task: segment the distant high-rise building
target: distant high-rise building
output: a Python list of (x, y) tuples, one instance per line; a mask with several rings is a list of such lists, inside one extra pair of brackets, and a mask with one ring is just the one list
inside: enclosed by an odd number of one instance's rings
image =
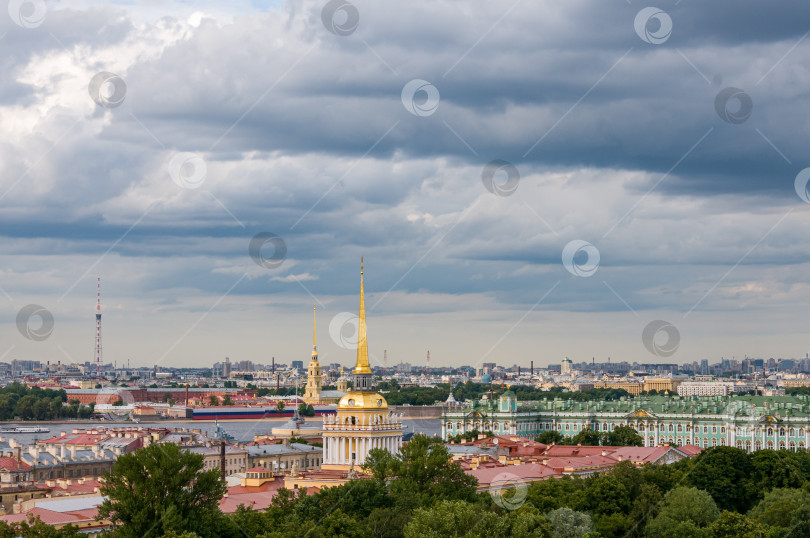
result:
[(229, 357), (226, 357), (223, 366), (222, 377), (228, 379), (231, 377), (232, 366)]
[(304, 366), (304, 365), (303, 361), (299, 360), (293, 360), (295, 361), (291, 361), (291, 368), (297, 370), (303, 370)]

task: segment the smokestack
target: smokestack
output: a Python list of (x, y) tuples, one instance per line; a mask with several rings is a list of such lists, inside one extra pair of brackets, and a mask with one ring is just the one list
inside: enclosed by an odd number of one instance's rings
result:
[(220, 457), (221, 477), (224, 481), (226, 478), (226, 447), (225, 442), (223, 439), (220, 443)]
[(518, 366), (518, 377), (520, 377), (521, 373), (521, 368), (522, 367)]
[(272, 363), (271, 361), (272, 367), (271, 365), (272, 373), (275, 373), (275, 366), (274, 357), (272, 357)]
[(532, 377), (533, 375), (533, 360), (531, 361), (531, 365), (530, 369), (531, 367), (530, 373)]
[(189, 389), (187, 384), (185, 390), (185, 405), (188, 406), (188, 393)]

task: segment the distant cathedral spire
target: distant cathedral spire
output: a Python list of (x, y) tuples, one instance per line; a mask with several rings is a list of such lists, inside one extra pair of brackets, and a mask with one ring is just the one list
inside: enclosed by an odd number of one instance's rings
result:
[(316, 359), (318, 355), (317, 351), (316, 334), (316, 308), (314, 304), (313, 306), (313, 346), (312, 357)]

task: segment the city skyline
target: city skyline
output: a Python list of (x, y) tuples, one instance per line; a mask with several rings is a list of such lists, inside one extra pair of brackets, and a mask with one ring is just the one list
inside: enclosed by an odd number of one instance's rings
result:
[[(97, 279), (101, 276), (104, 360), (141, 366), (209, 366), (229, 356), (234, 361), (307, 360), (312, 302), (318, 306), (320, 362), (353, 364), (352, 338), (340, 331), (357, 313), (356, 275), (364, 255), (371, 366), (407, 362), (421, 367), (429, 349), (432, 365), (559, 363), (560, 359), (664, 363), (751, 357), (804, 358), (809, 349), (805, 316), (810, 300), (806, 231), (810, 217), (805, 153), (809, 48), (805, 5), (797, 1), (779, 2), (779, 9), (721, 1), (708, 6), (663, 1), (658, 8), (581, 1), (563, 6), (478, 4), (467, 9), (418, 1), (392, 10), (368, 2), (100, 3), (87, 1), (0, 14), (0, 33), (10, 54), (0, 86), (0, 107), (7, 121), (0, 125), (0, 243), (5, 254), (0, 272), (1, 360), (93, 361)], [(51, 331), (37, 335), (39, 315), (52, 316)]]

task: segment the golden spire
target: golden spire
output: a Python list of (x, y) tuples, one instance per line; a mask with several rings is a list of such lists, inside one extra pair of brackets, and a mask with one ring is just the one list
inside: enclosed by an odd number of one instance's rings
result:
[(354, 374), (373, 374), (369, 365), (367, 342), (366, 327), (365, 306), (364, 302), (363, 263), (363, 259), (361, 256), (361, 275), (359, 315), (358, 328), (357, 359), (356, 365), (354, 369)]
[(316, 331), (316, 308), (314, 304), (313, 306), (313, 348), (312, 355), (313, 357), (317, 357)]

